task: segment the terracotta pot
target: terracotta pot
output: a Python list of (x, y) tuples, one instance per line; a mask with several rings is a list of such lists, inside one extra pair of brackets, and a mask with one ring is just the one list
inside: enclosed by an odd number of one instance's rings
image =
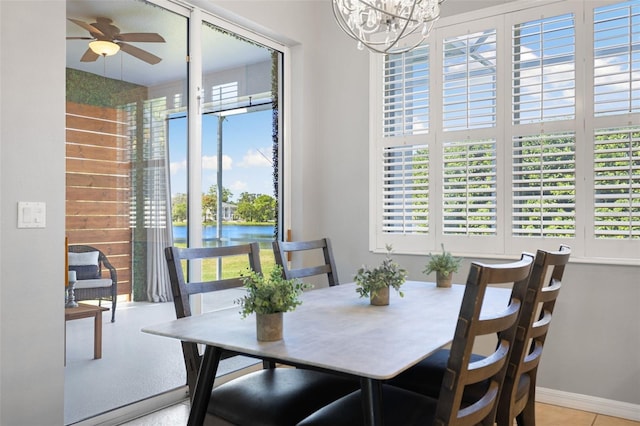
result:
[(370, 297), (370, 302), (372, 305), (381, 306), (389, 305), (389, 295), (390, 293), (389, 288), (388, 286), (384, 288), (377, 291), (375, 297), (372, 293)]
[(256, 314), (256, 323), (257, 339), (260, 341), (275, 341), (283, 339), (283, 312), (268, 314)]
[(436, 281), (437, 287), (444, 288), (450, 288), (452, 283), (452, 272), (447, 275), (444, 275), (439, 272), (437, 272)]

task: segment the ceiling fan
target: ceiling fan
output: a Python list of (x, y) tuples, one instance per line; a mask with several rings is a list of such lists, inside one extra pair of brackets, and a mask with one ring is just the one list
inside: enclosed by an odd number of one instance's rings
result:
[(95, 22), (90, 24), (77, 19), (67, 18), (72, 22), (85, 29), (90, 33), (91, 37), (67, 37), (67, 40), (92, 40), (89, 47), (81, 58), (80, 62), (92, 62), (97, 60), (101, 56), (106, 56), (114, 54), (121, 50), (141, 60), (153, 65), (160, 62), (161, 58), (151, 53), (127, 43), (130, 42), (165, 42), (164, 38), (156, 33), (120, 33), (120, 29), (112, 24), (111, 18), (98, 17)]

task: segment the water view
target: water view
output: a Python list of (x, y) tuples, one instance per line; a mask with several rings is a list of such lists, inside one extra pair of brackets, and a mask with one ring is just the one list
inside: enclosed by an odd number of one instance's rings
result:
[[(243, 225), (223, 224), (222, 229), (221, 244), (217, 243), (217, 226), (203, 226), (203, 238), (202, 243), (204, 247), (211, 247), (238, 244), (252, 242), (259, 242), (261, 247), (266, 246), (270, 247), (271, 242), (274, 240), (274, 225)], [(173, 226), (173, 235), (175, 243), (187, 244), (187, 227), (183, 225), (181, 226)]]

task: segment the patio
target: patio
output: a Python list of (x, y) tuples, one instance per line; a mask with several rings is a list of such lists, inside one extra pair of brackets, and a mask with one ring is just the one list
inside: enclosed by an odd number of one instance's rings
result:
[[(142, 327), (175, 319), (173, 303), (119, 302), (117, 307), (118, 315), (115, 323), (111, 323), (109, 313), (103, 314), (102, 359), (93, 359), (93, 318), (88, 318), (66, 322), (67, 342), (67, 358), (65, 370), (65, 393), (64, 424), (96, 424), (95, 420), (86, 419), (174, 390), (174, 399), (187, 398), (186, 377), (179, 341), (145, 334), (140, 331)], [(225, 297), (218, 296), (215, 301), (205, 298), (202, 309), (206, 311), (231, 306), (241, 290), (225, 292)], [(256, 363), (252, 359), (236, 357), (222, 362), (220, 376)], [(110, 303), (102, 303), (108, 307)]]

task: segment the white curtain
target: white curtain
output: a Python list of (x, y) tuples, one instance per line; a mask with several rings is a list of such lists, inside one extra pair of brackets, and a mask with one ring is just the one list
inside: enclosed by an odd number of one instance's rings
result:
[(145, 121), (144, 125), (148, 130), (149, 140), (145, 150), (145, 162), (146, 166), (144, 186), (145, 200), (145, 227), (147, 231), (146, 270), (146, 287), (147, 299), (152, 302), (167, 302), (173, 300), (168, 271), (164, 254), (164, 248), (173, 245), (172, 231), (171, 202), (169, 179), (169, 165), (168, 144), (166, 126), (166, 103), (164, 97), (145, 102)]

